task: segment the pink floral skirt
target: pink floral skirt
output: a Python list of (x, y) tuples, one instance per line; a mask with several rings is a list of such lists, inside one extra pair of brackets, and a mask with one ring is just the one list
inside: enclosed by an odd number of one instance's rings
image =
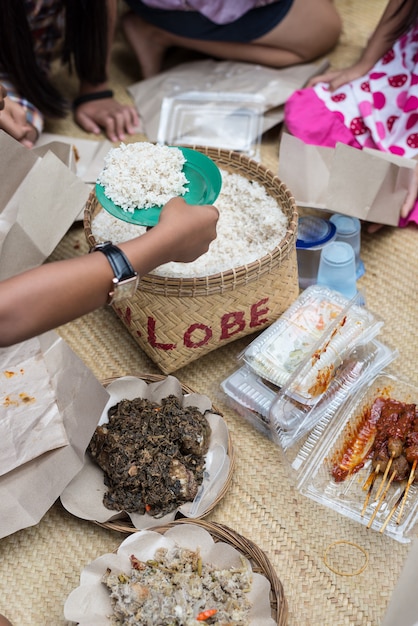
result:
[[(311, 88), (296, 91), (288, 100), (285, 107), (285, 122), (289, 132), (309, 144), (332, 147), (341, 142), (359, 149), (367, 147), (409, 158), (418, 157), (418, 24), (400, 38), (368, 74), (342, 86), (334, 92), (330, 92), (326, 83), (320, 83)], [(403, 226), (412, 221), (418, 224), (418, 200), (409, 215), (398, 224)]]

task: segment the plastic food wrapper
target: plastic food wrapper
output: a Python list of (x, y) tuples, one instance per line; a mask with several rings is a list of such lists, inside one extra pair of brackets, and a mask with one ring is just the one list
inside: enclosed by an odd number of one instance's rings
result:
[(288, 392), (287, 385), (281, 389), (273, 388), (247, 366), (241, 367), (222, 382), (221, 386), (233, 408), (263, 434), (276, 441), (288, 455), (293, 446), (322, 419), (330, 420), (341, 403), (366, 379), (371, 377), (394, 360), (396, 353), (376, 339), (368, 343), (357, 346), (348, 354), (343, 366), (339, 369), (326, 390), (314, 403), (309, 405), (298, 402)]
[[(289, 394), (302, 403), (312, 404), (326, 390), (335, 374), (352, 348), (359, 343), (366, 343), (377, 335), (383, 323), (364, 307), (359, 304), (362, 300), (361, 294), (357, 294), (351, 301), (340, 294), (323, 286), (313, 285), (306, 289), (279, 319), (253, 341), (242, 354), (242, 358), (255, 373), (279, 387), (287, 386)], [(300, 367), (305, 363), (302, 373)]]
[(48, 149), (43, 156), (38, 156), (35, 151), (29, 150), (4, 132), (0, 130), (0, 166), (2, 173), (2, 183), (0, 191), (0, 280), (41, 264), (52, 252), (84, 207), (90, 190), (52, 150)]
[(284, 132), (280, 142), (280, 149), (278, 174), (280, 178), (292, 191), (298, 206), (306, 206), (352, 216), (366, 221), (393, 226), (399, 226), (401, 209), (415, 174), (416, 160), (367, 148), (362, 150), (340, 143), (334, 148), (310, 145)]
[[(199, 549), (203, 563), (209, 563), (216, 567), (223, 568), (242, 567), (242, 557), (238, 550), (223, 542), (215, 543), (207, 531), (195, 525), (188, 525), (186, 529), (181, 526), (171, 528), (162, 535), (151, 530), (143, 530), (133, 534), (123, 541), (116, 554), (112, 553), (103, 555), (88, 565), (81, 573), (79, 586), (71, 592), (64, 605), (64, 615), (67, 620), (76, 622), (81, 626), (103, 626), (110, 623), (110, 617), (112, 610), (109, 593), (101, 581), (107, 569), (127, 574), (131, 571), (130, 558), (132, 554), (140, 560), (145, 561), (153, 558), (157, 549), (178, 546), (193, 550)], [(270, 596), (270, 583), (263, 575), (253, 572), (252, 577), (252, 586), (247, 596), (251, 604), (249, 625), (254, 626), (274, 626), (275, 622), (271, 617)], [(247, 565), (251, 570), (251, 564), (247, 560)]]
[[(306, 402), (299, 393), (311, 375), (316, 358), (329, 343), (339, 323), (339, 316), (324, 331), (320, 340), (311, 346), (311, 350), (300, 362), (281, 387), (271, 383), (267, 378), (257, 373), (246, 362), (220, 384), (230, 406), (257, 429), (275, 442), (284, 461), (288, 466), (290, 477), (300, 493), (378, 532), (382, 532), (400, 542), (408, 542), (417, 534), (418, 494), (418, 483), (413, 480), (413, 466), (409, 476), (401, 481), (393, 480), (385, 485), (382, 471), (374, 477), (370, 455), (373, 443), (373, 426), (368, 417), (375, 401), (382, 398), (418, 405), (418, 387), (387, 373), (385, 369), (398, 355), (397, 351), (379, 341), (374, 332), (357, 337), (343, 357), (323, 392)], [(361, 452), (356, 457), (358, 463), (350, 462), (348, 475), (344, 474), (347, 465), (344, 454), (350, 456), (352, 450)], [(352, 301), (344, 315), (356, 305)], [(380, 484), (383, 496), (378, 491)], [(367, 438), (367, 446), (362, 447)], [(288, 322), (287, 311), (284, 316)]]
[[(16, 400), (16, 379), (22, 381), (25, 397), (35, 398), (37, 402), (29, 403), (32, 412), (25, 415), (27, 433), (17, 432), (14, 462), (10, 466), (10, 470), (0, 476), (0, 497), (2, 504), (0, 520), (0, 538), (39, 522), (83, 464), (85, 450), (97, 425), (97, 420), (108, 398), (108, 394), (92, 373), (57, 334), (52, 331), (10, 349), (1, 349), (0, 357), (7, 368), (2, 371), (2, 404)], [(59, 437), (44, 420), (45, 409), (54, 419)], [(45, 377), (40, 387), (38, 375), (30, 376), (38, 366)], [(13, 436), (18, 427), (11, 422), (9, 436)], [(41, 446), (35, 446), (37, 438), (43, 439)], [(12, 407), (7, 408), (7, 418), (12, 415)], [(4, 458), (2, 458), (2, 469), (7, 469)], [(9, 395), (6, 387), (9, 380), (11, 384)], [(13, 372), (13, 376), (4, 375), (4, 371)], [(33, 451), (28, 449), (34, 445)]]
[[(189, 394), (183, 395), (180, 383), (175, 377), (169, 376), (161, 381), (149, 383), (133, 376), (127, 376), (115, 380), (108, 386), (109, 400), (101, 413), (97, 417), (98, 425), (108, 421), (108, 410), (122, 399), (132, 399), (141, 397), (158, 402), (172, 394), (183, 399), (183, 406), (196, 406), (207, 418), (212, 430), (208, 451), (206, 457), (205, 474), (203, 483), (204, 491), (198, 491), (194, 502), (188, 502), (165, 516), (156, 518), (147, 513), (143, 515), (130, 513), (129, 517), (136, 528), (143, 529), (173, 521), (179, 512), (186, 517), (195, 517), (202, 516), (207, 508), (213, 503), (225, 484), (230, 470), (230, 458), (228, 454), (228, 429), (221, 416), (210, 411), (212, 405), (208, 397), (198, 394)], [(104, 483), (104, 472), (87, 454), (84, 465), (61, 495), (61, 502), (68, 511), (78, 517), (103, 523), (126, 517), (126, 513), (108, 510), (103, 503), (103, 497), (107, 489)]]
[(319, 64), (303, 64), (289, 68), (277, 69), (254, 64), (229, 61), (217, 61), (207, 60), (187, 62), (161, 73), (156, 76), (131, 85), (128, 90), (141, 117), (146, 135), (149, 141), (157, 141), (160, 124), (161, 109), (164, 98), (176, 97), (187, 92), (200, 92), (206, 95), (209, 103), (214, 92), (229, 94), (232, 98), (234, 93), (250, 96), (256, 94), (263, 97), (265, 101), (263, 120), (263, 133), (279, 123), (284, 119), (283, 105), (292, 93), (306, 84), (308, 80), (316, 74), (323, 72), (329, 65), (327, 59)]
[(157, 140), (159, 144), (178, 145), (188, 145), (192, 146), (201, 145), (237, 151), (259, 161), (261, 137), (263, 130), (263, 113), (265, 109), (265, 98), (259, 94), (245, 94), (225, 92), (187, 92), (176, 96), (168, 97), (163, 99)]
[[(363, 422), (365, 416), (375, 400), (380, 397), (393, 399), (401, 402), (418, 404), (418, 388), (409, 382), (388, 374), (383, 371), (357, 389), (338, 409), (333, 417), (332, 422), (322, 421), (313, 429), (299, 447), (291, 463), (298, 490), (303, 494), (320, 503), (329, 507), (354, 520), (375, 530), (383, 532), (402, 543), (409, 542), (417, 532), (416, 525), (418, 509), (418, 484), (412, 481), (408, 492), (400, 522), (398, 518), (407, 480), (386, 482), (388, 488), (382, 501), (375, 499), (383, 474), (379, 474), (370, 499), (365, 507), (368, 485), (367, 481), (371, 474), (371, 460), (357, 452), (362, 449), (356, 442), (361, 442), (366, 435), (360, 426)], [(333, 467), (344, 457), (344, 465), (350, 466), (350, 456), (342, 456), (347, 449), (365, 460), (359, 471), (352, 472), (345, 480), (336, 481), (332, 474)]]

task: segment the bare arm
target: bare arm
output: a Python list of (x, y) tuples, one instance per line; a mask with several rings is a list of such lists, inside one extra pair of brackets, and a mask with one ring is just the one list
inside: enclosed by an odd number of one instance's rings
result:
[(377, 62), (393, 45), (397, 37), (396, 33), (408, 14), (415, 0), (408, 0), (403, 7), (401, 11), (394, 15), (401, 3), (401, 0), (389, 0), (385, 10), (379, 22), (369, 40), (359, 60), (353, 66), (339, 70), (332, 71), (325, 74), (316, 76), (310, 81), (309, 86), (312, 86), (320, 82), (325, 82), (329, 83), (330, 90), (333, 91), (345, 84), (367, 74)]
[[(84, 256), (46, 264), (13, 277), (0, 283), (0, 346), (10, 345), (49, 330), (99, 308), (106, 303), (112, 282), (113, 273), (105, 256), (99, 251)], [(216, 237), (217, 209), (212, 206), (191, 206), (186, 204), (183, 199), (175, 198), (164, 207), (158, 224), (141, 236), (119, 245), (140, 276), (169, 261), (190, 262), (208, 250), (210, 242)]]
[[(112, 97), (84, 103), (76, 108), (74, 115), (76, 121), (85, 131), (100, 135), (102, 128), (109, 140), (113, 142), (122, 141), (126, 138), (126, 134), (131, 135), (137, 133), (140, 125), (139, 116), (134, 106), (121, 104)], [(117, 0), (107, 0), (108, 30), (108, 52), (106, 61), (107, 75), (110, 62), (110, 58), (115, 32), (117, 16)], [(82, 80), (80, 84), (80, 95), (101, 92), (109, 89), (108, 82), (97, 85), (92, 85)]]

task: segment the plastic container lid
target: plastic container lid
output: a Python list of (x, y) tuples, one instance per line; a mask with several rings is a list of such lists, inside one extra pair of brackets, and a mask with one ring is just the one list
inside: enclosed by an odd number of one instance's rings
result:
[(162, 102), (160, 120), (157, 138), (158, 143), (172, 145), (200, 145), (237, 151), (255, 159), (259, 158), (260, 145), (263, 128), (263, 118), (266, 105), (264, 96), (258, 94), (219, 92), (208, 92), (192, 91), (164, 98)]
[(296, 244), (296, 247), (300, 249), (311, 249), (321, 247), (333, 240), (336, 234), (336, 225), (327, 220), (313, 216), (305, 216), (298, 219), (298, 236)]

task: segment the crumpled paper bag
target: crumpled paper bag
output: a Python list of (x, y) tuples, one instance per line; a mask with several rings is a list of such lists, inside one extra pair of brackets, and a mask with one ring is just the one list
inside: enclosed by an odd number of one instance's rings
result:
[(46, 364), (39, 347), (39, 342), (35, 339), (5, 349), (0, 347), (0, 476), (33, 459), (48, 451), (69, 444), (68, 440), (58, 407)]
[[(0, 524), (0, 537), (5, 537), (19, 530), (37, 524), (62, 492), (67, 485), (83, 466), (84, 454), (108, 398), (108, 393), (81, 360), (55, 332), (51, 331), (29, 342), (22, 343), (20, 348), (11, 351), (8, 365), (18, 371), (23, 353), (41, 361), (47, 372), (58, 416), (65, 431), (66, 444), (56, 449), (55, 444), (25, 463), (23, 457), (19, 460), (23, 462), (11, 471), (0, 476), (0, 499), (1, 503)], [(28, 380), (25, 389), (33, 396)], [(42, 435), (48, 440), (46, 426), (42, 431)], [(35, 392), (41, 402), (41, 391)], [(0, 357), (5, 359), (5, 350)], [(2, 389), (6, 388), (3, 380)]]
[(334, 148), (310, 145), (287, 133), (282, 134), (280, 145), (278, 176), (289, 188), (299, 206), (305, 206), (353, 216), (366, 221), (394, 226), (398, 226), (402, 206), (413, 178), (417, 161), (366, 148), (361, 150), (340, 143)]
[(43, 155), (48, 150), (52, 150), (85, 184), (94, 184), (104, 165), (104, 158), (113, 146), (111, 142), (107, 140), (92, 140), (58, 135), (51, 133), (42, 133), (37, 141), (36, 146), (33, 150), (39, 155)]
[(304, 64), (282, 69), (276, 69), (253, 64), (228, 61), (208, 60), (188, 62), (132, 85), (128, 89), (141, 118), (145, 133), (150, 141), (157, 142), (161, 108), (163, 99), (187, 92), (196, 91), (207, 92), (210, 100), (210, 92), (217, 92), (259, 94), (265, 98), (264, 127), (264, 132), (281, 122), (285, 116), (283, 110), (276, 109), (282, 107), (288, 98), (294, 91), (303, 87), (310, 78), (326, 69), (328, 61), (318, 64)]
[(2, 173), (2, 184), (0, 188), (0, 280), (4, 279), (40, 264), (49, 256), (82, 210), (90, 192), (90, 188), (85, 184), (49, 149), (42, 157), (23, 146), (4, 132), (0, 130), (0, 169)]

